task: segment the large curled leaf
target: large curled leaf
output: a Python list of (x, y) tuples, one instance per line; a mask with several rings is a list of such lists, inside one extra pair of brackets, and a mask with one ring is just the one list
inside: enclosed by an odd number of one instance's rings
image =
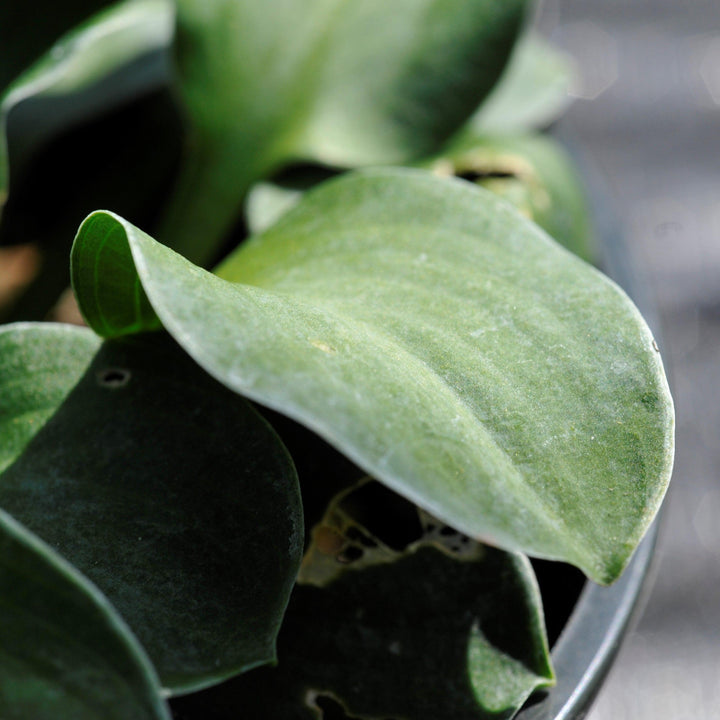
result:
[(178, 20), (175, 48), (178, 92), (193, 130), (182, 176), (159, 237), (198, 262), (212, 256), (213, 246), (237, 216), (243, 196), (251, 185), (278, 167), (299, 158), (345, 166), (394, 163), (420, 157), (438, 148), (472, 113), (500, 75), (522, 23), (527, 0), (392, 0), (365, 0), (358, 2), (335, 0), (177, 0)]
[(476, 132), (510, 133), (541, 128), (559, 117), (571, 101), (569, 93), (576, 71), (571, 57), (554, 47), (538, 35), (531, 33), (524, 36), (518, 43), (501, 79), (488, 97), (468, 123), (468, 128)]
[(212, 717), (216, 720), (231, 720), (241, 711), (258, 720), (315, 720), (323, 710), (322, 717), (425, 720), (452, 718), (459, 720), (503, 720), (512, 717), (534, 689), (552, 684), (538, 595), (529, 563), (521, 557), (486, 548), (473, 560), (455, 560), (434, 547), (420, 546), (401, 554), (395, 561), (346, 572), (325, 587), (299, 585), (294, 592), (279, 640), (279, 666), (252, 672), (212, 692), (181, 700), (177, 706), (191, 720)]
[(55, 99), (54, 103), (32, 117), (24, 117), (24, 125), (13, 150), (18, 163), (50, 136), (109, 107), (120, 104), (157, 84), (162, 71), (162, 64), (145, 64), (141, 71), (137, 69), (131, 79), (118, 74), (121, 70), (131, 68), (134, 62), (147, 57), (151, 53), (169, 45), (173, 21), (172, 4), (167, 0), (125, 0), (91, 18), (57, 42), (45, 55), (13, 82), (0, 99), (0, 208), (8, 191), (10, 171), (6, 133), (9, 116), (24, 102)]
[[(147, 650), (165, 686), (175, 693), (205, 686), (274, 659), (274, 642), (302, 553), (302, 516), (296, 478), (290, 459), (270, 428), (247, 403), (209, 377), (163, 333), (104, 343), (77, 384), (0, 477), (0, 505), (69, 560), (105, 593)], [(1, 398), (10, 390), (14, 398), (4, 410), (5, 424), (27, 423), (27, 410), (37, 416), (35, 397), (40, 380), (58, 364), (54, 352), (48, 349), (45, 335), (56, 336), (57, 332), (31, 327), (12, 333), (18, 346), (15, 357), (29, 356), (39, 367), (2, 376)]]
[(102, 594), (46, 545), (0, 511), (0, 714), (4, 720), (128, 720), (168, 720), (170, 716), (160, 696), (160, 687), (153, 669), (140, 646)]
[[(472, 185), (415, 171), (395, 169), (356, 174), (328, 184), (311, 193), (266, 233), (244, 244), (219, 270), (221, 278), (202, 271), (116, 216), (100, 212), (88, 217), (78, 233), (72, 259), (74, 285), (88, 323), (109, 337), (143, 325), (137, 309), (144, 291), (163, 324), (196, 361), (229, 387), (305, 423), (376, 478), (465, 534), (511, 549), (574, 563), (599, 582), (611, 582), (623, 568), (662, 500), (671, 468), (673, 412), (661, 361), (648, 328), (624, 293), (600, 273), (568, 253), (504, 202)], [(103, 280), (123, 271), (129, 279), (131, 262), (138, 276), (121, 286)]]

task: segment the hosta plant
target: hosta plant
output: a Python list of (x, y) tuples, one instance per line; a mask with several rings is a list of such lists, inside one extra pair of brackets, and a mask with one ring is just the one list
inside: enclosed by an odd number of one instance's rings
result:
[[(534, 131), (562, 108), (569, 69), (559, 55), (525, 30), (525, 0), (268, 0), (131, 0), (114, 5), (86, 3), (83, 25), (48, 3), (54, 26), (69, 33), (9, 85), (2, 98), (0, 149), (4, 296), (0, 359), (0, 714), (5, 720), (223, 718), (423, 720), (511, 718), (532, 693), (554, 683), (533, 557), (573, 564), (598, 584), (618, 578), (660, 506), (672, 465), (672, 406), (657, 346), (630, 299), (594, 267), (590, 229), (574, 172), (561, 149)], [(86, 327), (41, 322), (69, 280)], [(13, 5), (9, 68), (32, 46), (33, 20)], [(11, 283), (8, 261), (17, 252), (33, 253), (28, 273)]]

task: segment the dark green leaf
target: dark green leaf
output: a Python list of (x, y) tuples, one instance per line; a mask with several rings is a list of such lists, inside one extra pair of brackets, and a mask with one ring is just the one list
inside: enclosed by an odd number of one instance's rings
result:
[(527, 0), (410, 0), (346, 2), (330, 0), (179, 0), (175, 52), (178, 70), (177, 87), (195, 134), (190, 140), (183, 174), (159, 238), (198, 262), (211, 257), (217, 243), (238, 214), (242, 200), (250, 185), (282, 165), (299, 158), (346, 166), (401, 162), (433, 152), (466, 121), (497, 80), (509, 55), (523, 19)]
[[(165, 686), (175, 693), (205, 686), (274, 659), (274, 642), (302, 553), (302, 517), (295, 473), (290, 460), (274, 433), (249, 405), (205, 374), (163, 333), (105, 343), (70, 394), (0, 478), (0, 505), (61, 553), (104, 592), (132, 628), (152, 659)], [(6, 382), (31, 396), (41, 376), (20, 371)], [(37, 353), (39, 330), (28, 330), (22, 341), (29, 354)], [(24, 418), (20, 399), (13, 406), (15, 415)], [(56, 361), (52, 355), (45, 360), (51, 369)]]
[(132, 634), (98, 590), (47, 546), (0, 510), (0, 716), (6, 720), (169, 720), (170, 715), (160, 697), (160, 688), (154, 670)]
[[(220, 278), (201, 270), (114, 215), (95, 212), (80, 228), (72, 258), (75, 289), (87, 320), (109, 336), (143, 325), (140, 284), (166, 328), (199, 363), (229, 387), (307, 425), (379, 480), (464, 533), (500, 546), (575, 563), (595, 580), (608, 583), (620, 573), (660, 505), (669, 477), (673, 452), (673, 409), (659, 355), (650, 332), (628, 297), (604, 276), (565, 250), (494, 195), (466, 183), (400, 169), (361, 173), (331, 182), (311, 193), (268, 232), (246, 243), (219, 269)], [(127, 273), (130, 253), (138, 276), (122, 288), (103, 280), (119, 272)]]
[[(102, 595), (52, 550), (0, 510), (0, 716), (8, 720), (94, 720), (139, 718), (156, 720), (169, 717), (159, 698), (159, 686), (154, 672), (136, 640)], [(0, 468), (4, 469), (18, 457), (82, 377), (101, 341), (89, 330), (48, 324), (42, 326), (18, 325), (0, 329)]]
[(536, 586), (527, 560), (485, 547), (475, 560), (456, 560), (434, 547), (418, 546), (392, 561), (347, 572), (323, 588), (302, 584), (295, 589), (279, 641), (279, 666), (252, 672), (210, 693), (181, 700), (176, 706), (192, 720), (210, 716), (229, 720), (241, 712), (259, 720), (314, 720), (323, 709), (330, 718), (433, 720), (446, 717), (461, 720), (500, 720), (512, 717), (534, 689), (552, 684)]

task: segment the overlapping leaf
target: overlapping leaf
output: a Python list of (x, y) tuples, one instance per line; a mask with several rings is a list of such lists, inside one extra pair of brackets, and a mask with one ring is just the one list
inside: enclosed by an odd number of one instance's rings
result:
[[(302, 516), (295, 473), (287, 454), (270, 428), (247, 403), (207, 376), (163, 333), (104, 344), (93, 358), (91, 332), (29, 326), (3, 331), (0, 356), (9, 371), (1, 375), (2, 428), (11, 440), (0, 479), (0, 505), (75, 565), (106, 594), (147, 650), (166, 688), (178, 692), (204, 686), (273, 659), (275, 639), (302, 553)], [(82, 363), (74, 362), (82, 349), (86, 352)]]
[(21, 453), (29, 442), (62, 403), (85, 372), (100, 344), (99, 339), (89, 331), (58, 324), (39, 327), (31, 324), (19, 324), (0, 328), (0, 382), (2, 386), (0, 397), (0, 472), (6, 469)]
[[(73, 276), (81, 307), (91, 325), (110, 337), (143, 325), (137, 305), (144, 292), (165, 327), (204, 368), (231, 388), (305, 423), (372, 475), (462, 532), (511, 549), (574, 562), (600, 583), (617, 577), (656, 512), (668, 481), (672, 457), (672, 407), (661, 362), (648, 329), (630, 301), (613, 283), (556, 244), (504, 203), (477, 187), (415, 171), (388, 170), (363, 173), (330, 183), (308, 195), (271, 230), (242, 246), (219, 270), (220, 278), (201, 270), (114, 215), (96, 212), (82, 225), (73, 251)], [(126, 275), (131, 260), (138, 276), (121, 287), (103, 282), (121, 270)]]

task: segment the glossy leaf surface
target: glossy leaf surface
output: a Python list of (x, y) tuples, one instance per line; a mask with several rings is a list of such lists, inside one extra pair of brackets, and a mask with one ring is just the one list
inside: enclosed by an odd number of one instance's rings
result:
[[(202, 366), (227, 386), (307, 425), (372, 475), (463, 533), (504, 547), (575, 563), (594, 579), (607, 583), (619, 574), (651, 520), (664, 494), (672, 463), (673, 411), (662, 366), (650, 332), (630, 301), (611, 281), (566, 251), (501, 200), (469, 184), (407, 170), (365, 172), (329, 183), (310, 194), (266, 233), (244, 244), (219, 270), (220, 278), (202, 271), (115, 216), (96, 212), (82, 226), (73, 249), (73, 277), (82, 310), (91, 325), (110, 337), (138, 329), (145, 322), (143, 291), (166, 328)], [(128, 279), (121, 285), (103, 281), (120, 272)]]
[[(274, 658), (274, 642), (302, 553), (302, 514), (295, 473), (290, 460), (274, 433), (248, 404), (208, 376), (163, 333), (104, 343), (74, 389), (0, 477), (0, 506), (58, 550), (105, 593), (147, 650), (165, 686), (175, 693), (205, 686)], [(30, 395), (41, 377), (39, 371), (3, 378), (3, 383), (25, 389), (18, 396)], [(36, 330), (23, 339), (27, 354), (39, 353)], [(20, 399), (11, 408), (16, 418), (26, 421)], [(56, 364), (52, 354), (46, 360), (45, 373)]]
[(431, 720), (446, 716), (465, 720), (503, 720), (512, 717), (534, 689), (552, 684), (537, 592), (529, 564), (521, 558), (488, 548), (475, 560), (458, 560), (431, 546), (416, 546), (393, 561), (346, 572), (323, 588), (300, 584), (294, 592), (279, 642), (279, 665), (275, 668), (259, 669), (205, 695), (180, 701), (178, 706), (188, 718), (212, 717), (224, 720), (236, 717), (241, 709), (259, 720), (314, 720), (323, 709), (323, 717)]
[(511, 59), (500, 81), (470, 121), (469, 127), (478, 132), (510, 133), (543, 128), (559, 117), (571, 102), (570, 91), (576, 70), (570, 56), (556, 48), (539, 36), (531, 33), (525, 36), (518, 42)]
[(238, 216), (241, 202), (250, 185), (290, 161), (306, 159), (343, 166), (397, 163), (425, 155), (437, 148), (464, 123), (500, 76), (523, 20), (527, 0), (409, 0), (348, 2), (339, 0), (177, 0), (178, 20), (175, 48), (177, 88), (194, 132), (188, 146), (184, 170), (159, 239), (200, 263), (212, 255), (212, 246)]

